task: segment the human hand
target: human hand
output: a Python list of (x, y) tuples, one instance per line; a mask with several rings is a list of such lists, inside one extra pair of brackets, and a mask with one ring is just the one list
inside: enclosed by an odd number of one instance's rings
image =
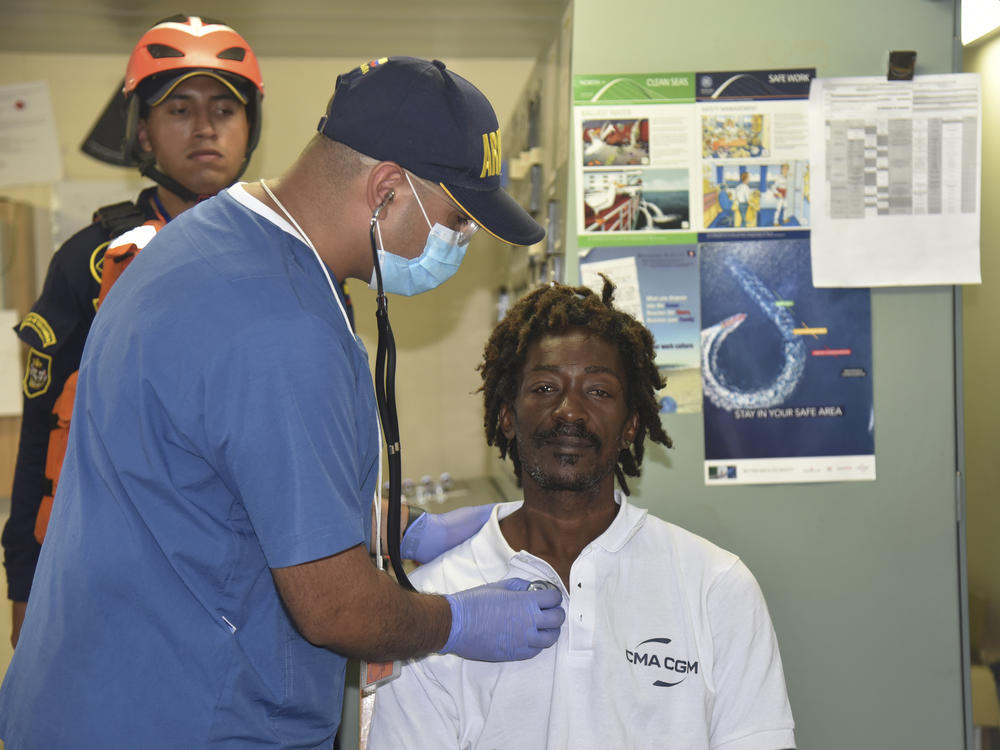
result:
[(445, 513), (423, 513), (407, 527), (401, 542), (400, 551), (402, 558), (412, 560), (418, 563), (426, 563), (469, 538), (482, 528), (491, 515), (494, 504), (461, 507)]
[(447, 595), (452, 612), (452, 623), (449, 638), (440, 653), (451, 653), (469, 659), (492, 662), (528, 659), (554, 644), (558, 637), (566, 612), (561, 608), (562, 596), (560, 591), (553, 589), (527, 591), (529, 582), (519, 578), (512, 578)]

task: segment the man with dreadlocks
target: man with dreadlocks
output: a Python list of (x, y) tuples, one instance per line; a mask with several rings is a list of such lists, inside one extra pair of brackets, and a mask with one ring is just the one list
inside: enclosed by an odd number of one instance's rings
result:
[(379, 690), (369, 748), (397, 747), (472, 748), (582, 748), (651, 747), (769, 750), (795, 747), (793, 724), (775, 635), (761, 591), (749, 570), (736, 556), (629, 503), (626, 476), (639, 476), (646, 437), (670, 448), (671, 442), (660, 423), (655, 394), (664, 385), (655, 364), (652, 334), (641, 324), (612, 305), (614, 286), (605, 278), (603, 293), (556, 284), (541, 287), (514, 305), (490, 336), (481, 365), (487, 441), (512, 460), (525, 500), (498, 505), (486, 526), (466, 543), (415, 571), (411, 580), (424, 591), (445, 592), (515, 576), (562, 591), (567, 617), (557, 645), (529, 661), (491, 664), (437, 654), (408, 662), (400, 677)]

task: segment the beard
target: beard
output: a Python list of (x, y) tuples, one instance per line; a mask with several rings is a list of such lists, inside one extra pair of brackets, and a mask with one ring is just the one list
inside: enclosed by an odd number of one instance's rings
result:
[[(595, 489), (608, 475), (613, 473), (617, 464), (617, 455), (601, 456), (602, 442), (599, 437), (587, 431), (580, 425), (563, 423), (550, 430), (539, 431), (533, 434), (530, 440), (531, 449), (526, 456), (519, 449), (519, 456), (523, 471), (542, 489), (552, 491), (586, 492)], [(539, 458), (548, 441), (559, 437), (568, 437), (584, 439), (592, 443), (599, 462), (588, 469), (573, 470), (581, 461), (580, 455), (562, 456), (557, 458), (558, 470), (548, 470), (543, 467)]]

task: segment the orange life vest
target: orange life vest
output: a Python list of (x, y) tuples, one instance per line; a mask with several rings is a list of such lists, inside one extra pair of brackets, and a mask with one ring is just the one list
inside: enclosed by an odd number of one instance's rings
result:
[[(79, 371), (75, 371), (67, 379), (59, 396), (55, 402), (52, 413), (52, 424), (46, 458), (44, 492), (36, 518), (34, 533), (36, 540), (41, 544), (44, 540), (53, 505), (62, 465), (67, 450), (69, 433)], [(112, 286), (135, 256), (164, 225), (164, 221), (154, 218), (115, 239), (104, 254), (100, 290), (97, 303), (98, 309)]]

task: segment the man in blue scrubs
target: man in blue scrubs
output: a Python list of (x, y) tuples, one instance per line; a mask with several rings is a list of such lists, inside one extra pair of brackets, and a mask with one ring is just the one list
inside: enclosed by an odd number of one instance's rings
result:
[(482, 92), (437, 61), (387, 57), (341, 75), (319, 128), (296, 162), (277, 179), (235, 186), (174, 219), (138, 255), (102, 303), (84, 350), (69, 446), (20, 641), (0, 692), (0, 737), (12, 748), (330, 748), (340, 717), (346, 656), (385, 661), (438, 651), (486, 661), (530, 658), (556, 641), (563, 618), (558, 591), (526, 591), (527, 581), (512, 580), (440, 597), (407, 592), (369, 562), (370, 514), (378, 483), (380, 438), (368, 355), (350, 327), (340, 286), (346, 278), (372, 280), (376, 257), (369, 240), (373, 229), (385, 291), (409, 294), (430, 290), (456, 271), (477, 225), (512, 244), (535, 244), (544, 232), (500, 187), (500, 144), (496, 116)]

